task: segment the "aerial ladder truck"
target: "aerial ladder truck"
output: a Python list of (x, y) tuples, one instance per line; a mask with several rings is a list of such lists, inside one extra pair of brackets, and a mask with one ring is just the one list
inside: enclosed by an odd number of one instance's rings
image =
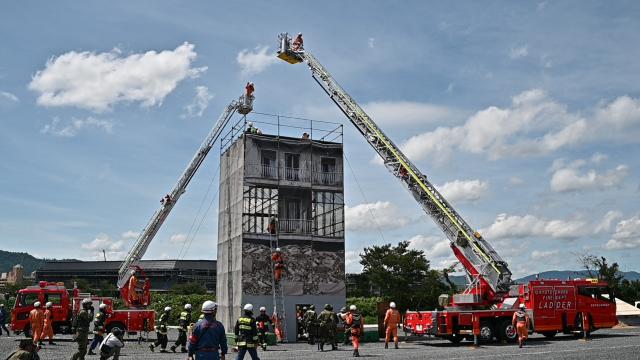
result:
[(420, 323), (409, 329), (413, 333), (420, 326), (420, 332), (450, 339), (455, 342), (472, 337), (481, 341), (489, 341), (495, 338), (514, 342), (517, 335), (511, 319), (520, 304), (525, 304), (531, 318), (531, 331), (539, 332), (550, 337), (560, 332), (568, 333), (580, 330), (585, 334), (598, 328), (613, 327), (616, 323), (614, 298), (606, 283), (597, 279), (567, 280), (537, 280), (524, 284), (514, 284), (508, 265), (478, 231), (472, 228), (422, 173), (345, 90), (338, 83), (322, 64), (308, 51), (298, 44), (293, 44), (290, 36), (283, 32), (279, 37), (277, 57), (291, 64), (306, 63), (314, 79), (378, 154), (389, 172), (399, 180), (448, 238), (452, 250), (464, 269), (468, 283), (463, 291), (450, 297), (446, 295), (441, 296), (439, 301), (444, 310), (423, 313), (420, 317)]

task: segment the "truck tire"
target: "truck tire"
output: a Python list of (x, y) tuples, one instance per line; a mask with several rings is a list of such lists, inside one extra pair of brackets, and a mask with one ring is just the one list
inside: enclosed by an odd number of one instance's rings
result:
[(461, 342), (464, 338), (465, 337), (459, 334), (455, 334), (455, 333), (450, 336), (446, 338), (452, 343), (457, 344)]
[(497, 339), (504, 341), (511, 343), (516, 342), (518, 337), (517, 332), (515, 327), (510, 320), (506, 319), (501, 321), (498, 327)]
[(556, 331), (546, 331), (548, 332), (543, 332), (542, 334), (545, 338), (550, 339), (555, 337), (557, 333)]
[(492, 341), (494, 337), (495, 333), (494, 329), (493, 324), (487, 321), (484, 321), (480, 323), (480, 334), (478, 340), (482, 343), (488, 343)]
[(118, 328), (120, 329), (122, 334), (125, 334), (126, 332), (126, 327), (120, 322), (112, 322), (106, 326), (106, 330), (109, 334), (114, 328)]

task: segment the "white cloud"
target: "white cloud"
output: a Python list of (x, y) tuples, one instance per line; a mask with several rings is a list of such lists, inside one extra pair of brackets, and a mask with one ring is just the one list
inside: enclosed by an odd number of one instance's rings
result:
[(196, 86), (196, 94), (191, 104), (184, 107), (185, 112), (181, 117), (201, 117), (208, 106), (210, 101), (214, 96), (209, 94), (208, 87), (204, 86)]
[(440, 122), (448, 120), (457, 115), (457, 112), (447, 107), (426, 103), (406, 101), (375, 101), (367, 103), (363, 106), (364, 110), (380, 125), (392, 125), (396, 126), (417, 125), (421, 125)]
[(368, 39), (368, 44), (369, 48), (372, 48), (372, 50), (375, 46), (375, 41), (376, 39), (372, 37)]
[(640, 247), (640, 215), (636, 215), (630, 218), (620, 221), (617, 225), (614, 233), (604, 246), (605, 249), (610, 250), (616, 250), (631, 249)]
[(99, 129), (107, 133), (112, 133), (113, 124), (112, 120), (98, 119), (90, 116), (85, 119), (72, 118), (70, 121), (61, 121), (59, 117), (54, 117), (50, 123), (45, 125), (41, 130), (41, 133), (62, 137), (74, 137), (81, 131), (85, 129), (92, 128)]
[(515, 47), (510, 49), (509, 53), (509, 57), (513, 60), (522, 58), (527, 56), (528, 54), (528, 46), (524, 45), (525, 46)]
[(16, 103), (20, 101), (18, 97), (15, 95), (11, 93), (3, 91), (0, 91), (0, 98), (3, 98), (9, 101)]
[(513, 176), (509, 178), (509, 184), (513, 186), (519, 186), (524, 184), (525, 182), (522, 178), (515, 176)]
[(126, 253), (125, 248), (125, 240), (112, 240), (107, 234), (101, 233), (96, 236), (91, 242), (81, 244), (81, 248), (87, 252), (90, 253), (93, 259), (103, 259), (103, 249), (108, 260), (118, 260), (123, 259)]
[(640, 124), (640, 100), (632, 99), (627, 96), (619, 97), (611, 103), (599, 106), (591, 118), (585, 118), (581, 114), (569, 112), (566, 106), (550, 99), (543, 90), (533, 89), (514, 96), (510, 107), (503, 108), (492, 106), (474, 113), (462, 126), (448, 127), (439, 127), (432, 131), (416, 135), (408, 139), (401, 146), (407, 155), (414, 160), (429, 158), (445, 162), (455, 149), (475, 154), (486, 154), (490, 159), (534, 155), (545, 155), (566, 147), (584, 143), (622, 137), (636, 139), (625, 129)]
[(549, 251), (533, 250), (531, 254), (531, 259), (534, 260), (543, 260), (548, 261), (550, 257), (551, 258), (556, 256), (560, 253), (559, 252), (558, 250), (547, 250)]
[(142, 106), (161, 105), (165, 97), (174, 90), (179, 82), (187, 78), (197, 78), (207, 67), (195, 68), (191, 66), (197, 56), (193, 45), (186, 42), (173, 50), (151, 51), (123, 56), (119, 49), (104, 53), (72, 51), (50, 59), (46, 64), (44, 69), (37, 72), (28, 87), (39, 94), (37, 104), (45, 106), (71, 106), (101, 112), (111, 110), (112, 106), (120, 102), (140, 102)]
[(269, 46), (258, 46), (252, 51), (245, 49), (238, 53), (236, 59), (241, 68), (241, 74), (244, 76), (248, 76), (260, 73), (261, 72), (271, 65), (276, 63), (278, 60), (269, 50)]
[(594, 233), (597, 233), (606, 232), (610, 230), (614, 222), (622, 218), (623, 214), (619, 211), (612, 210), (612, 211), (607, 212), (599, 224), (595, 226)]
[(485, 196), (489, 188), (489, 182), (477, 180), (454, 180), (454, 181), (445, 183), (444, 185), (437, 187), (445, 198), (449, 201), (453, 202), (460, 201), (475, 201)]
[(608, 156), (604, 154), (600, 153), (594, 153), (591, 158), (590, 161), (595, 164), (599, 164), (608, 159)]
[[(551, 189), (555, 192), (565, 192), (595, 190), (603, 190), (615, 187), (620, 186), (629, 173), (628, 165), (619, 165), (615, 168), (599, 174), (594, 168), (583, 173), (580, 169), (587, 164), (587, 160), (577, 160), (569, 164), (564, 165), (564, 159), (557, 159), (553, 164), (551, 168), (553, 172), (550, 182)], [(607, 156), (597, 153), (592, 156), (591, 161), (596, 164), (602, 162)]]
[(379, 201), (374, 203), (365, 203), (357, 205), (353, 207), (345, 206), (345, 212), (346, 226), (348, 230), (355, 231), (377, 231), (379, 226), (380, 229), (399, 228), (406, 226), (411, 222), (410, 218), (399, 215), (400, 209), (392, 203)]
[(410, 243), (410, 249), (424, 250), (425, 254), (428, 259), (443, 258), (443, 257), (448, 258), (452, 253), (449, 240), (440, 236), (432, 236), (416, 235), (408, 240)]
[(558, 239), (574, 239), (582, 236), (589, 232), (590, 229), (587, 222), (580, 220), (552, 220), (542, 219), (532, 215), (521, 216), (517, 215), (499, 214), (493, 224), (486, 228), (481, 230), (482, 235), (488, 239), (524, 238), (531, 237), (546, 237)]
[(182, 233), (177, 233), (179, 234), (175, 234), (170, 237), (170, 242), (175, 243), (180, 243), (180, 244), (184, 243), (187, 239), (187, 235)]
[(131, 230), (129, 230), (121, 234), (121, 237), (128, 240), (132, 239), (136, 239), (140, 236), (140, 232), (135, 232)]
[(346, 251), (345, 256), (345, 264), (346, 272), (351, 273), (360, 273), (362, 270), (362, 266), (359, 262), (360, 260), (359, 251)]

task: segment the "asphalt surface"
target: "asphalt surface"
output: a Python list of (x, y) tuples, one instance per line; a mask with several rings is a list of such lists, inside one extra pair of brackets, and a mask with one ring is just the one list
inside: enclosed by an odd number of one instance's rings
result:
[[(533, 335), (522, 350), (512, 344), (491, 344), (475, 348), (469, 343), (452, 344), (445, 340), (420, 338), (409, 342), (401, 342), (399, 350), (385, 349), (383, 342), (362, 344), (360, 352), (361, 357), (387, 359), (463, 359), (467, 360), (516, 358), (521, 359), (615, 359), (619, 360), (632, 359), (640, 359), (640, 327), (600, 330), (593, 334), (591, 340), (585, 341), (566, 335), (549, 340), (541, 336)], [(279, 345), (270, 348), (265, 352), (259, 351), (260, 359), (303, 359), (307, 360), (326, 359), (344, 359), (351, 358), (352, 348), (342, 346), (336, 351), (317, 352), (315, 346), (300, 343)], [(122, 359), (168, 359), (186, 359), (186, 355), (181, 354), (150, 352), (147, 344), (128, 341), (121, 355)], [(63, 336), (52, 346), (45, 345), (39, 354), (42, 360), (52, 360), (69, 359), (75, 350), (75, 343), (71, 342), (70, 336)], [(0, 338), (0, 359), (4, 359), (18, 346), (18, 342), (23, 336), (1, 337)], [(169, 339), (176, 339), (177, 332), (170, 332)], [(99, 359), (99, 356), (87, 356), (86, 359)], [(226, 359), (235, 359), (235, 354), (231, 353)]]

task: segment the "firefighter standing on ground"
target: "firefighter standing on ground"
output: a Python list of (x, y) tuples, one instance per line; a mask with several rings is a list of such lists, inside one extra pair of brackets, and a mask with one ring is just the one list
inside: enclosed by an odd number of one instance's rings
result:
[(395, 302), (390, 302), (390, 309), (388, 309), (385, 315), (384, 321), (385, 333), (385, 349), (387, 348), (391, 337), (393, 336), (394, 343), (395, 345), (395, 349), (398, 349), (398, 328), (401, 322), (401, 316), (396, 307)]
[(197, 321), (189, 338), (188, 355), (188, 360), (224, 360), (228, 351), (226, 333), (223, 325), (215, 318), (217, 310), (217, 303), (207, 300), (202, 305), (202, 312), (203, 317)]
[(360, 337), (364, 331), (364, 320), (361, 315), (357, 311), (357, 307), (351, 304), (349, 313), (346, 316), (346, 324), (349, 326), (354, 350), (352, 355), (355, 357), (359, 357), (359, 349)]
[(2, 335), (2, 331), (4, 328), (4, 332), (5, 330), (7, 336), (10, 336), (10, 333), (5, 324), (6, 324), (7, 313), (5, 309), (5, 305), (4, 304), (0, 304), (0, 336)]
[(256, 348), (258, 341), (258, 334), (256, 322), (252, 315), (253, 313), (253, 308), (252, 304), (246, 304), (243, 309), (244, 313), (237, 321), (234, 328), (234, 333), (236, 337), (236, 344), (239, 351), (236, 360), (242, 360), (247, 352), (248, 352), (252, 360), (259, 360)]
[(524, 304), (520, 304), (519, 310), (514, 313), (512, 320), (512, 325), (517, 327), (516, 328), (518, 336), (519, 347), (521, 348), (528, 337), (529, 319), (526, 309)]
[(75, 335), (74, 336), (74, 341), (76, 341), (78, 345), (78, 349), (76, 353), (72, 356), (71, 360), (84, 360), (87, 352), (87, 347), (89, 328), (91, 322), (91, 318), (89, 310), (92, 306), (92, 301), (87, 298), (83, 299), (81, 304), (82, 308), (78, 313), (74, 321), (73, 331)]
[(266, 308), (261, 306), (260, 311), (260, 315), (256, 316), (256, 320), (259, 338), (259, 343), (262, 349), (266, 351), (267, 347), (267, 339), (266, 334), (268, 331), (268, 326), (273, 323), (271, 319), (266, 313)]
[(39, 341), (43, 341), (48, 338), (49, 340), (49, 345), (56, 345), (53, 341), (53, 331), (52, 327), (53, 321), (53, 312), (52, 310), (53, 306), (52, 302), (47, 302), (45, 305), (46, 310), (44, 311), (43, 318), (43, 328), (41, 336)]
[(181, 346), (181, 352), (187, 352), (186, 346), (187, 338), (187, 332), (192, 320), (191, 312), (192, 308), (192, 304), (185, 304), (184, 311), (181, 312), (179, 320), (179, 326), (178, 330), (179, 334), (177, 339), (175, 343), (171, 346), (171, 350), (175, 353), (178, 346)]
[(41, 308), (41, 304), (38, 300), (34, 304), (34, 309), (31, 310), (29, 314), (29, 319), (32, 335), (33, 343), (36, 345), (41, 344), (41, 335), (43, 331), (44, 314)]
[(94, 337), (88, 352), (89, 355), (95, 355), (93, 350), (104, 340), (105, 327), (107, 316), (106, 309), (107, 305), (103, 303), (99, 305), (99, 311), (95, 314), (94, 321), (94, 327), (93, 334), (94, 332)]
[(168, 342), (168, 335), (167, 337), (168, 328), (167, 328), (169, 320), (169, 316), (171, 311), (171, 307), (166, 306), (164, 312), (160, 317), (158, 325), (156, 328), (157, 340), (153, 343), (148, 346), (153, 353), (155, 347), (160, 346), (161, 348), (161, 353), (165, 353), (169, 352), (166, 349)]

